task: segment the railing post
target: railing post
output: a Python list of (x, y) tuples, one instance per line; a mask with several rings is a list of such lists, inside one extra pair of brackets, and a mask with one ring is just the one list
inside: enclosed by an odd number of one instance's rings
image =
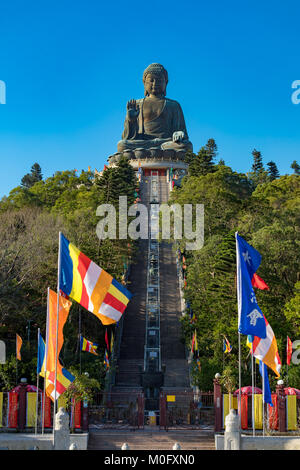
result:
[(277, 400), (278, 406), (278, 431), (281, 432), (286, 432), (286, 400), (284, 388), (284, 384), (278, 384), (276, 387)]
[(216, 373), (216, 376), (213, 382), (214, 382), (214, 400), (215, 420), (215, 432), (220, 432), (222, 429), (222, 400), (221, 385), (219, 381), (219, 378)]
[(167, 405), (166, 396), (164, 392), (161, 392), (160, 397), (160, 420), (159, 425), (160, 423), (160, 428), (164, 427), (167, 431)]

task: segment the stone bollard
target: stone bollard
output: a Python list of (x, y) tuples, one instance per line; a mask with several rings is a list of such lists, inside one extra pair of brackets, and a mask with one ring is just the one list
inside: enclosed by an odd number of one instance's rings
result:
[(122, 448), (121, 446), (121, 450), (130, 450), (130, 448), (128, 444), (127, 443), (123, 443)]
[(69, 416), (63, 407), (61, 407), (55, 417), (55, 429), (54, 446), (54, 450), (69, 450), (70, 446), (70, 441), (69, 420)]
[(177, 442), (173, 445), (172, 449), (175, 450), (181, 450), (181, 447), (179, 443)]
[(239, 422), (239, 418), (237, 414), (236, 415), (235, 410), (231, 409), (228, 415), (226, 416), (225, 421), (224, 445), (224, 450), (240, 450), (240, 441)]

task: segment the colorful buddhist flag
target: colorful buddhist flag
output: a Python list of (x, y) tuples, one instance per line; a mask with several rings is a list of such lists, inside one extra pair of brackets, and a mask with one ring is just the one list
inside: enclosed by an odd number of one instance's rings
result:
[(59, 276), (60, 288), (65, 295), (72, 298), (89, 311), (97, 316), (104, 325), (115, 323), (120, 319), (132, 295), (123, 285), (118, 282), (109, 274), (99, 267), (63, 236), (63, 234), (60, 234), (60, 274)]
[(261, 361), (274, 371), (278, 379), (280, 375), (281, 366), (281, 362), (278, 351), (277, 342), (273, 331), (270, 325), (265, 318), (266, 326), (266, 331), (267, 335), (266, 338), (261, 338), (254, 336), (253, 341), (253, 354), (257, 359)]
[(104, 361), (104, 366), (106, 372), (109, 368), (110, 367), (108, 354), (107, 350), (105, 350)]
[(288, 336), (287, 335), (287, 340), (286, 353), (287, 357), (286, 362), (287, 360), (287, 365), (290, 365), (292, 354), (292, 342)]
[(94, 343), (88, 340), (81, 335), (80, 336), (80, 347), (82, 351), (90, 352), (91, 353), (95, 355), (98, 355), (96, 351), (97, 351), (98, 345), (97, 343)]
[(60, 373), (62, 368), (59, 361), (59, 355), (64, 342), (63, 331), (64, 326), (68, 317), (69, 312), (72, 302), (65, 298), (59, 295), (59, 304), (58, 327), (57, 326), (57, 294), (49, 288), (48, 305), (47, 334), (46, 342), (47, 350), (46, 356), (47, 360), (46, 369), (51, 372), (55, 371), (56, 355), (56, 336), (57, 338), (57, 369)]
[(230, 353), (232, 349), (232, 347), (229, 342), (227, 338), (225, 337), (227, 336), (224, 336), (223, 343), (223, 352), (226, 353)]
[(198, 351), (198, 346), (197, 335), (196, 330), (195, 330), (193, 335), (191, 348), (191, 352), (194, 353)]
[[(56, 399), (58, 399), (68, 388), (73, 382), (75, 378), (71, 373), (61, 366), (60, 368), (60, 372), (57, 373), (56, 386)], [(46, 386), (46, 393), (51, 399), (53, 402), (55, 399), (55, 371), (47, 371)]]
[(22, 346), (22, 339), (17, 333), (16, 335), (16, 356), (17, 360), (20, 360), (21, 362), (21, 355), (20, 351)]

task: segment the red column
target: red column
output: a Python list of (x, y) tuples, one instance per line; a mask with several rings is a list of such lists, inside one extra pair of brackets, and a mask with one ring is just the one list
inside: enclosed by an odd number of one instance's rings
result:
[(81, 415), (81, 427), (82, 431), (88, 431), (89, 424), (88, 421), (88, 402), (87, 400), (83, 400), (82, 404)]
[(221, 385), (218, 379), (214, 378), (214, 399), (215, 419), (215, 432), (220, 432), (222, 429), (222, 398)]
[(27, 394), (26, 390), (27, 384), (20, 383), (19, 398), (19, 403), (18, 424), (18, 428), (19, 430), (23, 430), (25, 428), (26, 424), (26, 412), (27, 402), (26, 397), (27, 399)]
[(143, 395), (142, 393), (138, 395), (138, 428), (143, 428), (144, 426), (144, 393)]
[(284, 388), (284, 385), (277, 385), (276, 389), (278, 408), (278, 428), (279, 432), (286, 432), (286, 400)]
[(164, 427), (166, 430), (167, 426), (167, 407), (166, 394), (162, 392), (160, 395), (160, 428)]
[(9, 392), (8, 395), (8, 403), (9, 407), (8, 416), (8, 427), (11, 428), (17, 428), (18, 426), (18, 400), (19, 394), (16, 392)]

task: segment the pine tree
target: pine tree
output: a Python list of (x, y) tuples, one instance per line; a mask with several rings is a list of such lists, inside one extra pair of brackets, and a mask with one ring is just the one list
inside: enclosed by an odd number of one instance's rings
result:
[(189, 174), (192, 176), (203, 176), (209, 173), (213, 173), (216, 169), (214, 162), (214, 160), (217, 154), (217, 146), (214, 139), (209, 139), (206, 145), (200, 148), (198, 153), (192, 160), (189, 167)]
[(300, 175), (300, 166), (297, 162), (295, 159), (291, 165), (292, 170), (293, 169), (295, 174), (298, 175)]
[(212, 138), (210, 138), (207, 142), (207, 143), (205, 147), (207, 151), (207, 154), (211, 157), (211, 161), (213, 161), (216, 157), (218, 153), (217, 150), (218, 150), (217, 145), (214, 139)]
[(253, 157), (253, 161), (252, 170), (254, 173), (258, 174), (264, 170), (262, 160), (261, 152), (254, 149), (252, 152)]
[(21, 185), (26, 188), (30, 188), (31, 187), (37, 182), (41, 181), (43, 178), (41, 168), (39, 164), (38, 163), (34, 163), (31, 168), (31, 172), (26, 174), (22, 179), (21, 181)]
[(268, 169), (268, 173), (270, 181), (274, 181), (272, 180), (279, 178), (280, 176), (276, 163), (272, 161), (271, 161), (267, 163)]
[(268, 172), (264, 169), (261, 152), (255, 149), (252, 151), (253, 159), (252, 170), (248, 175), (249, 178), (252, 182), (255, 188), (258, 184), (266, 183), (269, 179)]

